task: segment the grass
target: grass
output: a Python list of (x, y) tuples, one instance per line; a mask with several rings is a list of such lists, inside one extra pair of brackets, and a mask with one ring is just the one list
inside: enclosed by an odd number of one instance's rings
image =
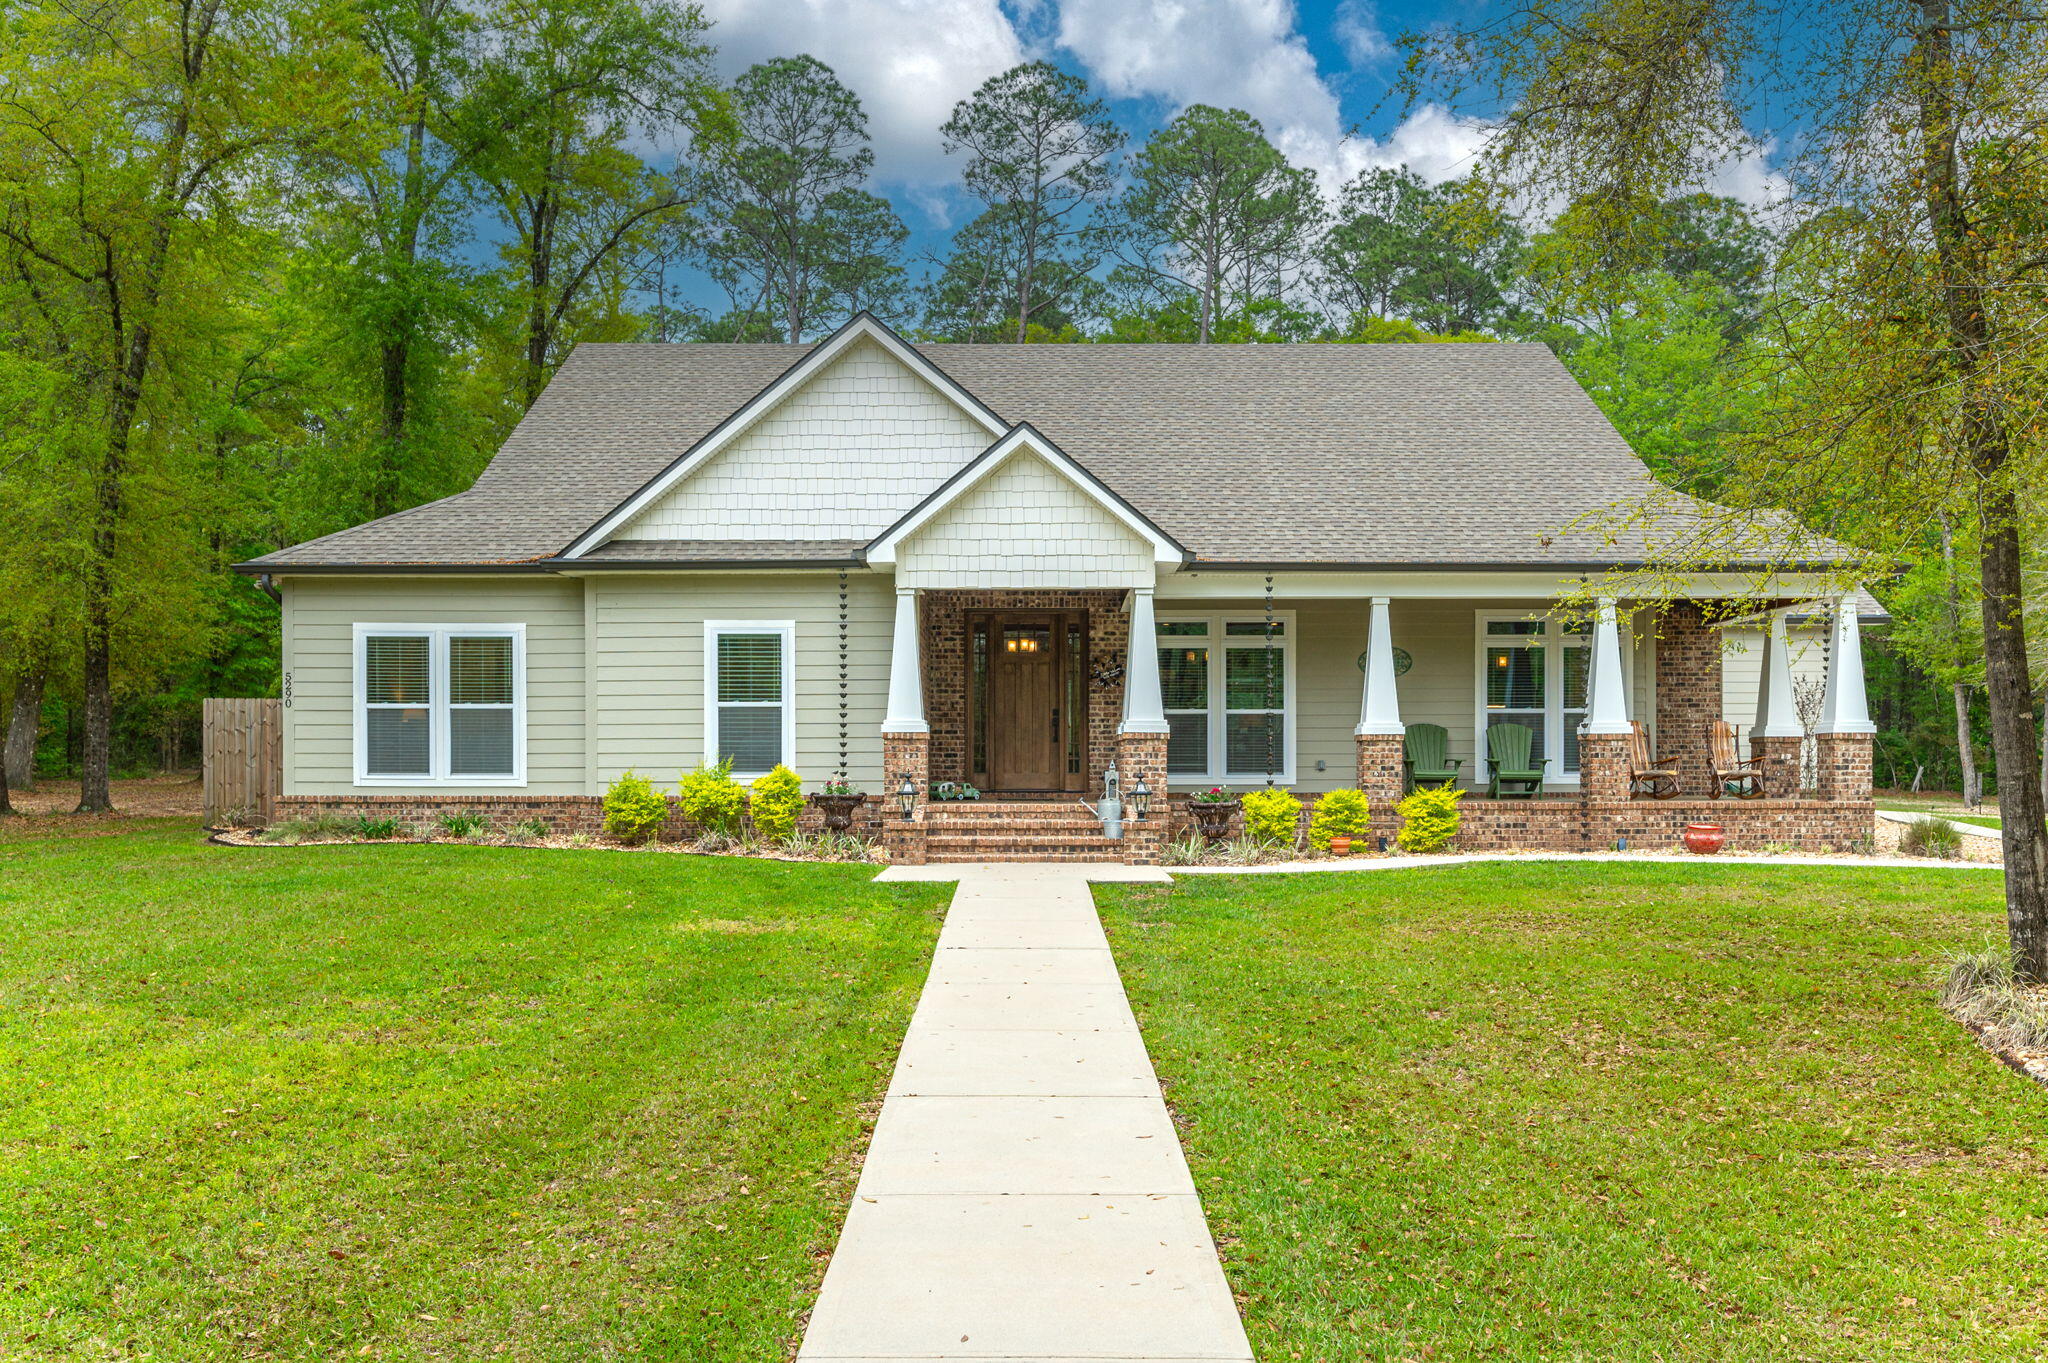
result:
[(1328, 876), (1188, 878), (1169, 891), (1132, 887), (1101, 892), (1116, 954), (1174, 1109), (1258, 1357), (1271, 1363), (1376, 1359), (1855, 1360), (2039, 1359), (2048, 1349), (2041, 1246), (2048, 1241), (2048, 1092), (2001, 1066), (1935, 1005), (1933, 979), (1957, 948), (1984, 944), (2003, 928), (1997, 876), (1977, 872), (1520, 865)]
[(0, 834), (0, 1345), (4, 1358), (777, 1359), (791, 1354), (851, 1190), (855, 1161), (927, 963), (945, 887), (870, 887), (864, 868), (457, 846), (220, 849), (201, 845), (190, 821), (93, 821), (72, 838), (20, 826)]
[(1962, 823), (1994, 829), (2002, 828), (2001, 816), (1968, 814), (1946, 814), (1941, 817), (1948, 818), (1951, 822)]

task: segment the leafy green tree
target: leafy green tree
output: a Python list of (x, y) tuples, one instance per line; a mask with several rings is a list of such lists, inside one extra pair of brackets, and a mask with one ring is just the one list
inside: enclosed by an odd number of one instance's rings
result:
[(734, 135), (706, 150), (699, 165), (679, 173), (686, 193), (698, 203), (692, 227), (700, 259), (740, 314), (773, 320), (780, 338), (795, 344), (864, 306), (888, 316), (901, 308), (902, 270), (898, 257), (906, 231), (887, 202), (862, 188), (872, 170), (873, 156), (859, 100), (826, 65), (807, 55), (761, 62), (740, 74), (729, 93)]
[(956, 301), (949, 311), (979, 320), (993, 311), (981, 298), (1002, 294), (1015, 341), (1024, 341), (1030, 324), (1070, 320), (1087, 290), (1099, 252), (1090, 249), (1090, 208), (1106, 199), (1112, 187), (1112, 161), (1126, 139), (1103, 103), (1090, 95), (1085, 81), (1044, 62), (1031, 62), (992, 77), (956, 108), (941, 129), (946, 152), (967, 154), (963, 183), (986, 208), (955, 244), (955, 259), (944, 272)]
[(1500, 327), (1512, 314), (1508, 284), (1524, 243), (1522, 230), (1507, 213), (1483, 206), (1475, 213), (1457, 187), (1431, 187), (1405, 167), (1367, 169), (1344, 187), (1332, 223), (1317, 248), (1316, 288), (1334, 314), (1408, 319), (1427, 331), (1481, 331)]
[(949, 254), (923, 288), (923, 332), (936, 338), (959, 341), (1028, 341), (1034, 327), (1044, 333), (1076, 328), (1099, 312), (1104, 286), (1088, 272), (1091, 260), (1041, 250), (1031, 267), (1030, 316), (1019, 328), (1018, 310), (1025, 249), (1018, 211), (1006, 205), (990, 208), (955, 233)]
[[(14, 7), (0, 61), (0, 235), (22, 289), (39, 294), (78, 354), (98, 428), (73, 468), (88, 490), (77, 548), (81, 585), (84, 764), (81, 812), (110, 809), (108, 778), (117, 646), (176, 593), (164, 590), (179, 559), (137, 558), (139, 552), (170, 547), (154, 540), (181, 482), (155, 405), (166, 392), (166, 355), (211, 306), (220, 266), (234, 256), (244, 218), (257, 203), (278, 203), (286, 163), (347, 123), (359, 74), (341, 17), (315, 0), (260, 0), (232, 8), (217, 0), (118, 0), (88, 11), (43, 2)], [(147, 565), (155, 590), (138, 594), (120, 572)]]
[(1139, 298), (1164, 303), (1185, 295), (1194, 299), (1196, 341), (1211, 342), (1221, 321), (1258, 301), (1283, 295), (1313, 249), (1324, 215), (1313, 172), (1291, 166), (1266, 138), (1259, 122), (1244, 112), (1194, 104), (1148, 140), (1133, 161), (1130, 186), (1117, 205), (1113, 231), (1120, 263), (1111, 280)]
[(2018, 979), (2048, 982), (2048, 826), (2041, 787), (2022, 777), (2039, 759), (2025, 606), (2043, 468), (2048, 329), (2040, 284), (2048, 226), (2048, 118), (2038, 94), (2048, 83), (2048, 16), (2021, 0), (1920, 0), (1878, 7), (1841, 2), (1803, 5), (1796, 16), (1745, 0), (1530, 0), (1497, 26), (1409, 38), (1414, 72), (1439, 72), (1455, 98), (1468, 92), (1507, 115), (1482, 156), (1481, 179), (1496, 197), (1559, 194), (1579, 211), (1569, 240), (1589, 276), (1661, 254), (1668, 234), (1659, 207), (1755, 149), (1750, 120), (1803, 129), (1781, 158), (1791, 220), (1767, 324), (1757, 329), (1758, 380), (1770, 391), (1728, 492), (1738, 511), (1776, 505), (1897, 559), (1923, 551), (1937, 509), (1966, 507), (1973, 515), (1992, 751), (1999, 770), (2009, 932)]

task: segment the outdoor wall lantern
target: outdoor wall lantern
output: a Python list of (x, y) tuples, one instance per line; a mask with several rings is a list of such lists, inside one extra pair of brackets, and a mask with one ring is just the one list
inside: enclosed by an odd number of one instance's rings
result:
[(912, 777), (906, 774), (897, 790), (897, 798), (903, 817), (907, 820), (913, 815), (918, 791)]
[(1141, 821), (1146, 818), (1152, 794), (1150, 789), (1141, 774), (1128, 793), (1133, 819)]

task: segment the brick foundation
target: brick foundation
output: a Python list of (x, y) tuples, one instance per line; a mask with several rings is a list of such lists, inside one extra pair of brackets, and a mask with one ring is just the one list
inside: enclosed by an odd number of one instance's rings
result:
[(1401, 735), (1356, 734), (1355, 738), (1357, 757), (1357, 787), (1367, 795), (1369, 804), (1374, 810), (1391, 808), (1404, 795), (1404, 773), (1405, 741)]
[(1752, 737), (1750, 741), (1750, 755), (1757, 760), (1764, 775), (1764, 789), (1768, 797), (1792, 799), (1801, 796), (1801, 770), (1803, 739), (1799, 737)]
[[(406, 830), (433, 832), (442, 816), (462, 814), (481, 815), (490, 834), (508, 835), (516, 825), (538, 818), (547, 824), (550, 835), (600, 835), (603, 830), (602, 797), (585, 795), (545, 796), (441, 796), (415, 795), (315, 796), (279, 797), (272, 822), (329, 817), (348, 819), (393, 820)], [(893, 798), (870, 792), (863, 806), (854, 812), (851, 834), (868, 838), (879, 837), (894, 806)], [(669, 795), (670, 817), (656, 835), (657, 841), (680, 841), (695, 837), (699, 830), (680, 815), (675, 795)], [(798, 829), (806, 833), (823, 829), (823, 813), (808, 803), (799, 817)]]
[(1723, 655), (1720, 634), (1709, 627), (1701, 605), (1690, 601), (1674, 604), (1659, 622), (1656, 646), (1656, 735), (1660, 764), (1678, 770), (1683, 794), (1705, 796), (1711, 791), (1712, 779), (1708, 761), (1712, 722), (1722, 716)]
[(1823, 801), (1858, 801), (1867, 803), (1872, 799), (1873, 737), (1866, 734), (1821, 734), (1816, 735), (1817, 795)]
[(1630, 799), (1629, 781), (1631, 767), (1629, 734), (1579, 734), (1578, 739), (1582, 800), (1598, 802), (1625, 801)]
[[(931, 735), (912, 733), (884, 733), (883, 738), (883, 762), (885, 790), (881, 793), (887, 810), (880, 836), (893, 864), (918, 865), (926, 863), (927, 826), (925, 820), (929, 804)], [(916, 789), (916, 801), (907, 819), (897, 802), (897, 793), (907, 775)]]
[[(1166, 765), (1167, 736), (1162, 734), (1120, 734), (1117, 741), (1116, 764), (1127, 813), (1123, 837), (1123, 860), (1130, 864), (1153, 865), (1158, 863), (1170, 820)], [(1129, 817), (1130, 793), (1141, 779), (1152, 793), (1148, 819), (1136, 820)]]

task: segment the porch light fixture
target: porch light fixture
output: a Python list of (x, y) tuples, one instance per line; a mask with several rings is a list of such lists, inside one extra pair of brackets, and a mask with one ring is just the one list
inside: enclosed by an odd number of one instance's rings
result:
[(897, 791), (897, 799), (904, 819), (908, 820), (912, 815), (916, 804), (917, 790), (914, 780), (906, 773)]
[(1152, 794), (1150, 789), (1141, 774), (1128, 792), (1133, 819), (1141, 821), (1146, 818)]

